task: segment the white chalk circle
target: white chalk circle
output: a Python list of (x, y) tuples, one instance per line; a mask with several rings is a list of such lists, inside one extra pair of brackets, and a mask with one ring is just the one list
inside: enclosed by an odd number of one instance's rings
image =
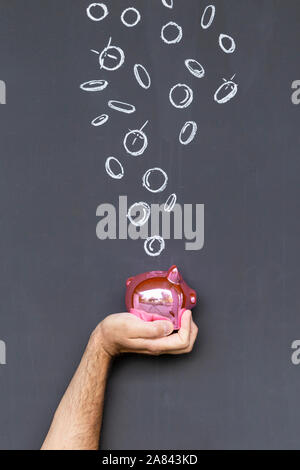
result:
[(104, 19), (108, 14), (109, 12), (107, 6), (103, 3), (91, 3), (87, 8), (87, 14), (90, 19), (94, 21), (100, 21)]
[(126, 103), (114, 100), (110, 100), (108, 103), (108, 105), (111, 109), (128, 114), (134, 113), (136, 110), (135, 106), (128, 103)]
[(170, 9), (174, 8), (173, 7), (173, 0), (162, 0), (162, 4), (166, 7)]
[[(158, 193), (164, 191), (167, 186), (168, 181), (168, 177), (166, 173), (160, 168), (153, 168), (148, 170), (147, 170), (143, 177), (143, 185), (146, 189), (152, 193)], [(151, 179), (155, 179), (163, 177), (162, 178), (162, 182), (163, 181), (160, 185), (161, 186), (153, 187), (153, 182), (151, 182)]]
[(145, 89), (149, 89), (151, 85), (151, 78), (148, 72), (145, 67), (140, 64), (135, 64), (134, 67), (134, 74), (137, 81), (140, 86)]
[(189, 122), (186, 122), (181, 131), (179, 136), (179, 140), (182, 145), (187, 145), (193, 141), (197, 132), (197, 126), (196, 122), (192, 121), (187, 121)]
[(208, 29), (211, 25), (215, 17), (216, 9), (214, 5), (208, 5), (205, 9), (202, 16), (201, 21), (201, 25), (203, 29)]
[(103, 115), (99, 116), (92, 120), (91, 124), (96, 127), (100, 126), (104, 124), (108, 121), (109, 117), (107, 114), (101, 114)]
[(169, 94), (169, 98), (171, 103), (174, 107), (182, 109), (187, 107), (192, 103), (193, 99), (193, 91), (188, 85), (184, 84), (176, 84), (176, 85), (172, 87)]
[(236, 46), (234, 39), (230, 36), (225, 34), (220, 34), (219, 37), (219, 45), (224, 52), (228, 54), (235, 52)]
[[(128, 27), (133, 27), (137, 25), (140, 21), (141, 20), (141, 16), (140, 12), (136, 9), (132, 7), (128, 7), (130, 8), (125, 9), (122, 14), (121, 16), (121, 20), (124, 25)], [(128, 17), (128, 13), (131, 14), (133, 14), (135, 18), (134, 21), (128, 21), (128, 18), (126, 21), (126, 14)]]
[(146, 149), (148, 145), (148, 139), (146, 135), (143, 131), (143, 130), (148, 123), (148, 120), (142, 127), (141, 129), (134, 130), (130, 130), (125, 136), (123, 144), (125, 149), (127, 153), (133, 156), (139, 156), (143, 154)]
[[(112, 46), (111, 45), (112, 38), (110, 38), (108, 44), (99, 55), (99, 60), (100, 68), (106, 69), (104, 70), (112, 71), (116, 70), (122, 66), (125, 60), (125, 56), (124, 52), (120, 47)], [(98, 52), (96, 51), (92, 51), (96, 53)]]
[(226, 103), (232, 99), (237, 93), (238, 89), (238, 86), (233, 80), (235, 76), (234, 76), (229, 80), (227, 80), (223, 78), (224, 83), (219, 87), (215, 93), (214, 98), (214, 99), (218, 104), (222, 104)]
[(152, 256), (152, 257), (159, 256), (165, 248), (165, 243), (164, 239), (160, 236), (154, 236), (146, 239), (144, 244), (144, 248), (147, 255)]
[(177, 197), (175, 193), (172, 193), (168, 198), (164, 206), (164, 210), (167, 212), (172, 212), (173, 208), (174, 209), (177, 199)]
[[(182, 28), (176, 23), (171, 21), (162, 27), (161, 34), (161, 39), (167, 44), (175, 44), (180, 42), (182, 38), (183, 34)], [(166, 37), (166, 34), (171, 34), (173, 30), (174, 32), (175, 30), (175, 37), (173, 34), (173, 38), (170, 38)]]
[[(119, 161), (119, 160), (114, 157), (108, 157), (105, 164), (105, 168), (107, 173), (111, 178), (116, 179), (118, 180), (123, 178), (124, 174), (124, 169), (122, 165)], [(116, 167), (119, 171), (117, 172), (113, 171), (111, 167), (112, 163), (114, 163)]]
[(105, 80), (91, 80), (80, 85), (80, 88), (85, 91), (90, 92), (96, 92), (104, 90), (108, 85), (108, 82)]
[[(148, 220), (150, 216), (151, 212), (151, 208), (150, 207), (147, 203), (143, 202), (139, 202), (134, 204), (129, 208), (127, 216), (131, 224), (135, 226), (140, 227), (144, 225)], [(133, 218), (133, 214), (136, 214), (138, 211), (141, 215), (141, 218)]]
[(205, 73), (204, 67), (197, 61), (194, 59), (187, 59), (186, 61), (185, 59), (185, 64), (190, 73), (197, 78), (201, 78), (204, 77)]

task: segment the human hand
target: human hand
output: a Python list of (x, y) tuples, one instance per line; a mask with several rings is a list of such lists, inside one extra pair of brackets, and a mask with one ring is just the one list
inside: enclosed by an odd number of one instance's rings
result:
[(124, 313), (114, 314), (107, 317), (99, 324), (93, 334), (96, 338), (105, 353), (112, 357), (122, 353), (135, 353), (151, 355), (174, 354), (182, 354), (189, 353), (193, 348), (198, 333), (198, 329), (192, 318), (192, 311), (186, 310), (182, 317), (180, 330), (176, 333), (172, 335), (173, 329), (173, 325), (169, 320), (164, 321), (162, 320), (150, 322), (146, 322), (129, 313)]

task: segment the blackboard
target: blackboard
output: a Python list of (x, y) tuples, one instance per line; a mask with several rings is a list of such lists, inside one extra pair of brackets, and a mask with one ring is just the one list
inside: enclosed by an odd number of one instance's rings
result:
[[(0, 165), (1, 246), (0, 281), (0, 339), (6, 343), (6, 365), (0, 365), (0, 447), (4, 449), (28, 449), (40, 447), (56, 406), (73, 373), (92, 329), (108, 314), (124, 310), (125, 280), (130, 276), (153, 269), (166, 269), (176, 263), (188, 283), (198, 292), (200, 301), (193, 314), (200, 333), (193, 354), (183, 357), (124, 357), (115, 361), (108, 384), (101, 449), (163, 449), (298, 448), (300, 415), (299, 398), (299, 368), (291, 363), (291, 343), (300, 337), (299, 294), (299, 169), (299, 108), (291, 102), (292, 82), (300, 78), (299, 43), (300, 6), (298, 0), (214, 0), (216, 16), (208, 29), (201, 28), (201, 16), (209, 2), (202, 0), (175, 0), (172, 10), (158, 0), (103, 0), (110, 12), (101, 22), (92, 21), (85, 12), (91, 2), (64, 0), (0, 0), (0, 79), (6, 83), (6, 105), (0, 105), (1, 160)], [(186, 251), (184, 240), (167, 240), (165, 250), (157, 257), (147, 257), (141, 240), (98, 240), (96, 208), (104, 202), (118, 207), (119, 195), (126, 195), (129, 202), (163, 203), (170, 193), (176, 193), (180, 204), (205, 204), (205, 241), (202, 250)], [(128, 156), (123, 145), (124, 134), (147, 121), (148, 148), (141, 157)], [(125, 63), (116, 71), (100, 70), (98, 53), (107, 45), (109, 38), (125, 52)], [(152, 167), (162, 167), (168, 175), (168, 189), (158, 194), (146, 193), (141, 176)], [(184, 109), (176, 109), (169, 101), (170, 88), (179, 82), (189, 85), (195, 94), (192, 104)], [(216, 103), (213, 95), (220, 85), (234, 76), (239, 91), (228, 103)], [(160, 29), (171, 20), (182, 26), (183, 37), (177, 44), (164, 44)], [(194, 120), (199, 128), (194, 140), (184, 147), (177, 138), (183, 123)], [(105, 171), (105, 160), (111, 155), (123, 162), (124, 178), (114, 181)], [(127, 28), (119, 18), (126, 7), (136, 7), (142, 15), (139, 24)], [(139, 85), (133, 73), (134, 64), (145, 65), (153, 82), (147, 91)], [(108, 80), (107, 88), (97, 93), (84, 92), (79, 86), (88, 80)], [(135, 105), (136, 113), (124, 114), (108, 107), (108, 100), (119, 100)], [(205, 68), (205, 76), (197, 79), (185, 67), (185, 59), (197, 59)], [(237, 48), (231, 53), (224, 52), (219, 45), (220, 33), (233, 37)], [(90, 121), (104, 113), (109, 115), (109, 122), (95, 128)]]

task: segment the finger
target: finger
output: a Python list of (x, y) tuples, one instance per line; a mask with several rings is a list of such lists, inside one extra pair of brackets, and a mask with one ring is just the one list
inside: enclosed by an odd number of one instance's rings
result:
[(191, 329), (192, 317), (192, 313), (190, 310), (186, 310), (183, 314), (182, 316), (181, 323), (181, 327), (179, 331), (178, 330), (178, 334), (182, 340), (183, 343), (188, 343), (189, 341)]
[(189, 351), (193, 346), (199, 330), (191, 318), (191, 311), (185, 316), (185, 320), (181, 329), (181, 336), (178, 331), (178, 333), (167, 337), (156, 339), (143, 339), (135, 340), (134, 347), (141, 352), (155, 355), (168, 354), (182, 354)]
[(137, 344), (137, 348), (149, 350), (152, 354), (157, 354), (170, 353), (172, 350), (175, 353), (188, 348), (190, 343), (191, 323), (192, 323), (190, 311), (186, 311), (182, 318), (182, 326), (178, 333), (174, 334), (170, 336), (154, 339), (150, 339), (140, 340)]
[(199, 331), (197, 326), (193, 321), (193, 324), (191, 333), (190, 344), (192, 350), (193, 348), (198, 335), (198, 331)]
[(130, 338), (153, 339), (166, 337), (172, 333), (174, 328), (172, 322), (168, 321), (159, 320), (151, 322), (146, 322), (140, 319), (136, 318), (136, 321), (132, 322), (128, 325), (128, 335)]
[(190, 338), (189, 345), (185, 348), (181, 350), (171, 351), (167, 354), (177, 355), (180, 355), (190, 353), (193, 349), (194, 345), (198, 335), (198, 328), (194, 322), (192, 321)]
[[(152, 355), (156, 356), (165, 354), (172, 355), (181, 355), (189, 353), (192, 351), (195, 341), (197, 337), (198, 329), (196, 328), (191, 335), (191, 339), (190, 343), (187, 347), (183, 348), (170, 349), (163, 344), (153, 344), (154, 342), (152, 340), (152, 344), (146, 342), (146, 340), (142, 340), (137, 346), (137, 343), (132, 343), (128, 345), (131, 351), (139, 353), (139, 354)], [(137, 340), (129, 340), (132, 341), (139, 341)]]

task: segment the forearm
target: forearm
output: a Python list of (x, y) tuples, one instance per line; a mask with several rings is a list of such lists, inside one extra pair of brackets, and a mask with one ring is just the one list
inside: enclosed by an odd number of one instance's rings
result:
[(91, 337), (85, 352), (78, 368), (69, 386), (64, 395), (56, 412), (48, 434), (42, 447), (43, 450), (94, 450), (98, 449), (102, 419), (104, 398), (107, 378), (110, 362), (110, 357), (102, 348), (97, 333), (94, 333)]
[(98, 449), (106, 384), (111, 358), (122, 353), (136, 353), (156, 355), (165, 354), (184, 354), (191, 351), (197, 336), (198, 329), (192, 319), (191, 312), (187, 311), (182, 315), (181, 328), (177, 333), (172, 335), (174, 325), (168, 320), (145, 322), (129, 313), (114, 314), (107, 317), (99, 324), (92, 335), (79, 366), (58, 407), (48, 434), (42, 447), (43, 450), (94, 450)]

